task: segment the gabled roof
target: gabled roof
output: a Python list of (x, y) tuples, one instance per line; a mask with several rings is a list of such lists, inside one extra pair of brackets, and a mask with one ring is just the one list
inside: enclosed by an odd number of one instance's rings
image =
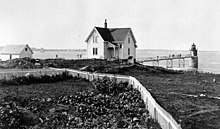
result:
[(1, 49), (0, 53), (3, 54), (19, 54), (23, 51), (26, 46), (30, 49), (30, 50), (33, 55), (33, 52), (27, 44), (21, 44), (19, 45), (7, 45)]
[(130, 31), (134, 40), (135, 44), (136, 42), (136, 41), (133, 34), (131, 30), (131, 28), (107, 28), (95, 27), (87, 38), (86, 41), (87, 43), (89, 39), (92, 34), (92, 33), (94, 30), (95, 29), (96, 29), (103, 39), (105, 41), (112, 42), (116, 42), (114, 43), (124, 41), (129, 32)]

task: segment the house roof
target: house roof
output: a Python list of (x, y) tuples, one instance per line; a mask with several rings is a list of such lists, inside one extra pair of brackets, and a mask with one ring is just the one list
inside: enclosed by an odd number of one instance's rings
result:
[(105, 41), (111, 41), (109, 42), (116, 41), (124, 41), (130, 29), (131, 28), (107, 28), (107, 29), (105, 28), (95, 27), (99, 33)]
[(20, 54), (26, 46), (30, 49), (30, 50), (33, 55), (33, 52), (27, 44), (22, 44), (18, 45), (7, 45), (1, 49), (0, 53), (3, 54)]
[[(136, 41), (133, 34), (131, 30), (131, 28), (107, 28), (95, 27), (95, 29), (96, 29), (103, 39), (105, 41), (117, 43), (118, 42), (124, 41), (129, 31), (130, 31), (135, 42), (136, 44)], [(86, 40), (87, 43), (89, 38), (94, 30), (90, 33), (90, 34)]]

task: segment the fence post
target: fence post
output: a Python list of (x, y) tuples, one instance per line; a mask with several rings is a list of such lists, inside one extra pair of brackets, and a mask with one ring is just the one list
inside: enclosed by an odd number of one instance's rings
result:
[(139, 90), (139, 91), (141, 95), (141, 99), (143, 99), (142, 89), (140, 85)]
[(170, 122), (168, 124), (168, 129), (172, 129)]
[(90, 80), (90, 76), (88, 72), (87, 74), (89, 82)]
[(155, 106), (154, 109), (154, 120), (157, 121), (157, 111)]
[(87, 80), (89, 80), (89, 75), (87, 71)]
[(147, 111), (148, 109), (148, 97), (146, 97), (146, 101), (145, 104)]

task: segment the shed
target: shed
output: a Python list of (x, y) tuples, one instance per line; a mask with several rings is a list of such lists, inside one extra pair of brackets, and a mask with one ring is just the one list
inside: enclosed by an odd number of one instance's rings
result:
[(8, 59), (22, 58), (27, 57), (32, 58), (33, 51), (31, 49), (28, 45), (29, 44), (21, 44), (19, 45), (7, 45), (1, 49), (0, 54), (0, 59), (3, 61), (10, 60)]

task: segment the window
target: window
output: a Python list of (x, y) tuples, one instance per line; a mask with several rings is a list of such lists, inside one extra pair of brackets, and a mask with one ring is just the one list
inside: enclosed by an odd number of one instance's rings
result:
[(93, 35), (93, 43), (95, 43), (95, 37)]
[(95, 42), (98, 43), (98, 36), (95, 37)]
[(93, 43), (97, 43), (98, 41), (98, 36), (93, 36)]
[(97, 55), (98, 53), (98, 48), (93, 48), (93, 55)]
[(128, 48), (128, 55), (130, 55), (130, 48)]
[(128, 43), (130, 43), (130, 37), (128, 37)]
[(122, 44), (120, 44), (119, 47), (122, 48)]
[(25, 51), (27, 51), (27, 48), (25, 48)]

